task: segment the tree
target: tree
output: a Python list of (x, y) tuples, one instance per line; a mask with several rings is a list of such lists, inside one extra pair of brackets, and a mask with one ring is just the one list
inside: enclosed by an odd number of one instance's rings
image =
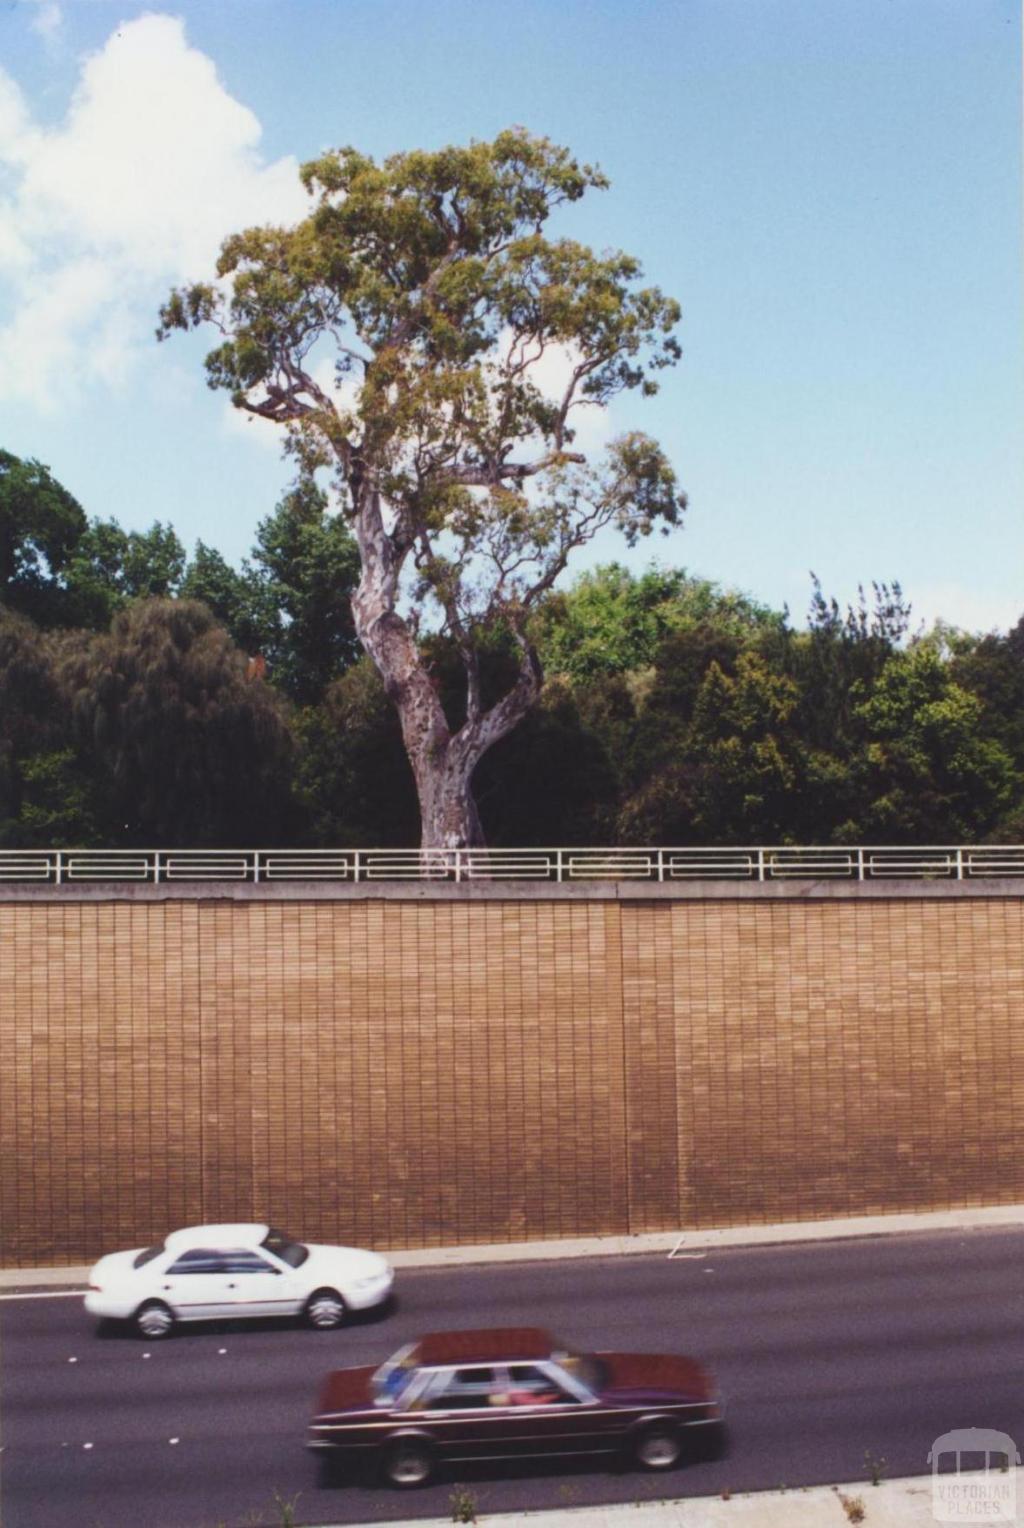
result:
[(92, 780), (72, 744), (67, 708), (58, 679), (60, 657), (58, 640), (29, 621), (0, 607), (0, 844), (6, 847), (69, 843), (88, 844), (97, 841)]
[(102, 796), (107, 840), (154, 846), (243, 844), (287, 840), (292, 828), (288, 774), (291, 748), (280, 699), (258, 678), (249, 677), (247, 661), (203, 606), (188, 600), (136, 600), (114, 618), (110, 632), (68, 646), (60, 677), (79, 750), (88, 759)]
[(298, 739), (297, 787), (309, 817), (311, 841), (319, 847), (342, 843), (353, 848), (406, 847), (414, 838), (417, 824), (415, 786), (404, 750), (396, 710), (388, 701), (378, 673), (365, 655), (329, 687), (321, 705), (300, 711), (295, 723)]
[[(352, 603), (357, 633), (396, 708), (417, 788), (423, 845), (454, 847), (483, 841), (470, 783), (480, 758), (521, 720), (541, 692), (542, 667), (528, 628), (528, 615), (563, 571), (571, 553), (607, 525), (618, 525), (629, 541), (678, 523), (685, 503), (665, 455), (651, 438), (634, 431), (615, 440), (596, 466), (577, 446), (575, 426), (582, 409), (603, 407), (624, 390), (656, 391), (653, 372), (678, 360), (678, 304), (640, 282), (640, 264), (623, 253), (603, 254), (543, 230), (552, 213), (608, 181), (561, 148), (517, 128), (468, 147), (398, 154), (380, 164), (348, 147), (303, 166), (302, 181), (317, 201), (311, 215), (293, 229), (254, 227), (225, 241), (213, 283), (175, 289), (162, 310), (159, 337), (212, 322), (222, 335), (206, 362), (209, 384), (230, 391), (235, 406), (280, 423), (302, 472), (329, 466), (358, 546), (361, 578)], [(464, 671), (465, 721), (451, 727), (419, 641), (421, 623), (431, 616), (454, 642)], [(485, 706), (480, 683), (480, 647), (499, 626), (511, 632), (519, 656), (513, 682), (503, 695)], [(320, 357), (333, 351), (336, 389), (323, 381)]]
[(6, 451), (0, 450), (0, 603), (42, 622), (47, 619), (60, 595), (58, 576), (86, 529), (86, 515), (76, 499), (51, 476), (48, 468), (33, 460), (23, 461)]
[(60, 624), (106, 631), (114, 615), (133, 599), (172, 596), (178, 594), (186, 564), (186, 552), (172, 526), (156, 521), (146, 532), (125, 531), (116, 520), (91, 519), (67, 560), (63, 573), (63, 598), (59, 612)]
[(650, 568), (638, 577), (621, 565), (613, 563), (582, 574), (567, 592), (550, 596), (540, 613), (543, 629), (537, 641), (547, 672), (567, 674), (575, 681), (586, 681), (600, 674), (627, 673), (653, 666), (660, 645), (674, 633), (712, 625), (720, 632), (731, 632), (744, 639), (764, 627), (781, 628), (786, 618), (736, 591), (723, 591), (715, 582), (689, 575), (685, 570)]
[(287, 493), (274, 512), (260, 523), (253, 555), (265, 599), (277, 613), (275, 640), (267, 652), (274, 681), (301, 706), (318, 702), (326, 688), (361, 655), (353, 623), (351, 598), (359, 576), (359, 553), (343, 516), (329, 514), (327, 496), (308, 481)]
[(891, 657), (873, 688), (855, 687), (855, 719), (863, 730), (863, 749), (855, 764), (863, 780), (864, 806), (860, 829), (864, 838), (884, 842), (968, 842), (985, 835), (1011, 805), (1020, 782), (1009, 753), (985, 726), (983, 702), (957, 683), (933, 647), (919, 645)]
[(235, 643), (249, 656), (266, 655), (279, 639), (281, 625), (277, 608), (265, 586), (265, 582), (246, 561), (239, 572), (229, 565), (220, 552), (199, 540), (178, 590), (180, 597), (201, 602), (228, 632)]

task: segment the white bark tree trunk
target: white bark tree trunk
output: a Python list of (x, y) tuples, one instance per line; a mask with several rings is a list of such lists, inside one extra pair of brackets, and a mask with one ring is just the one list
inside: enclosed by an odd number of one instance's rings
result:
[(532, 655), (524, 657), (519, 679), (511, 691), (488, 712), (470, 716), (464, 726), (453, 735), (415, 637), (397, 611), (400, 564), (395, 535), (385, 529), (377, 494), (364, 493), (353, 521), (362, 563), (361, 580), (352, 601), (357, 634), (381, 675), (387, 693), (398, 712), (405, 747), (416, 782), (421, 818), (421, 848), (452, 849), (486, 845), (472, 790), (472, 775), (483, 754), (524, 716), (540, 689), (540, 674)]

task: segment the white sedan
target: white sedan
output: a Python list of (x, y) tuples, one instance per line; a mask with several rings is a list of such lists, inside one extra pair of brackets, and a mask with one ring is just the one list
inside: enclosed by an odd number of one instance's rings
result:
[(163, 1242), (149, 1248), (113, 1253), (101, 1258), (90, 1272), (85, 1309), (101, 1319), (132, 1320), (141, 1336), (153, 1341), (168, 1336), (177, 1322), (230, 1318), (304, 1315), (311, 1326), (325, 1331), (340, 1326), (348, 1313), (380, 1305), (390, 1297), (394, 1278), (393, 1270), (381, 1255), (355, 1248), (302, 1244), (266, 1224), (223, 1224), (187, 1228), (170, 1233)]

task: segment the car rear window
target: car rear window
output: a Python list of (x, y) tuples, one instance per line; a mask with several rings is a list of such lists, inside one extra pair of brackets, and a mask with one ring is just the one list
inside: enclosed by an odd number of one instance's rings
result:
[(139, 1252), (133, 1260), (133, 1266), (136, 1270), (148, 1263), (158, 1256), (164, 1249), (164, 1243), (154, 1245)]

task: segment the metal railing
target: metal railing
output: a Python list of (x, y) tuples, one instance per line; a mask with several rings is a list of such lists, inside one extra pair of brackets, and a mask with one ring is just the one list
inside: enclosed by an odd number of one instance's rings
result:
[(675, 882), (706, 879), (763, 882), (796, 879), (869, 881), (895, 878), (962, 880), (1024, 876), (1024, 846), (662, 848), (602, 848), (305, 850), (301, 849), (161, 850), (131, 849), (0, 850), (0, 883), (59, 885), (106, 882), (159, 884), (186, 882), (446, 882), (495, 881), (564, 882), (595, 881)]

